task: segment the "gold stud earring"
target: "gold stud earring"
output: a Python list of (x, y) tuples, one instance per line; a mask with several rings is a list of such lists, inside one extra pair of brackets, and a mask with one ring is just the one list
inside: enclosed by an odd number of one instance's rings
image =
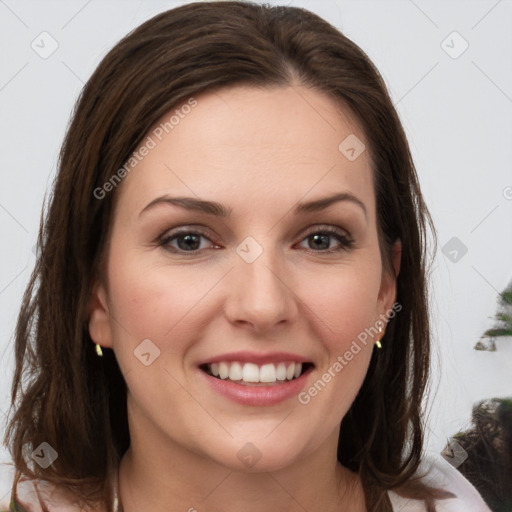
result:
[[(381, 349), (382, 347), (382, 345), (379, 338), (375, 343), (375, 345), (376, 345), (378, 349)], [(382, 331), (382, 328), (379, 328), (379, 336)]]
[(100, 357), (103, 357), (103, 354), (101, 346), (98, 344), (95, 345), (97, 355)]

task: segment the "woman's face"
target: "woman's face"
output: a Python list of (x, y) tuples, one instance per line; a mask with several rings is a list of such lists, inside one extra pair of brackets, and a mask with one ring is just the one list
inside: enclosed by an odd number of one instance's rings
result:
[(356, 396), (366, 374), (378, 327), (395, 300), (395, 280), (383, 272), (377, 237), (375, 197), (365, 135), (349, 112), (324, 95), (301, 86), (267, 89), (237, 86), (197, 96), (189, 108), (177, 108), (161, 119), (162, 123), (177, 115), (165, 128), (158, 122), (140, 147), (142, 159), (119, 186), (106, 262), (106, 282), (98, 285), (91, 303), (90, 330), (93, 341), (113, 349), (127, 383), (131, 438), (150, 445), (157, 441), (163, 454), (166, 447), (207, 458), (231, 468), (280, 469), (328, 446), (336, 446), (340, 422)]

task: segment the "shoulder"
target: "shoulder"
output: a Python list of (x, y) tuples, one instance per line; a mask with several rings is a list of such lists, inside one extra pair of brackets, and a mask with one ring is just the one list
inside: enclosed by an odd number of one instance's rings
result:
[[(491, 512), (489, 508), (485, 503), (483, 499), (473, 486), (464, 477), (460, 472), (439, 455), (435, 456), (428, 456), (424, 458), (417, 473), (422, 475), (422, 482), (431, 486), (451, 492), (455, 497), (450, 499), (440, 500), (436, 501), (437, 512)], [(393, 506), (393, 511), (410, 512), (426, 512), (425, 506), (422, 502), (401, 497), (393, 491), (389, 491), (389, 496)]]
[(103, 509), (95, 508), (84, 508), (70, 493), (44, 481), (21, 478), (17, 486), (17, 493), (11, 492), (8, 496), (4, 497), (0, 503), (0, 512), (103, 512)]

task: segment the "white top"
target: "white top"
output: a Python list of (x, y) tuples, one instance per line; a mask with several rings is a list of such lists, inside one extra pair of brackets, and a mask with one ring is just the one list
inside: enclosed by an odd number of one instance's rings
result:
[[(426, 474), (421, 481), (433, 487), (451, 492), (456, 498), (445, 499), (436, 501), (436, 512), (492, 512), (474, 487), (460, 472), (440, 456), (433, 456), (425, 457), (420, 465), (419, 472), (423, 473), (427, 470)], [(426, 512), (426, 507), (423, 501), (407, 499), (397, 495), (394, 491), (389, 491), (388, 494), (392, 504), (394, 512)]]
[[(437, 501), (437, 512), (491, 512), (475, 488), (465, 479), (461, 473), (440, 456), (428, 456), (422, 462), (419, 469), (420, 474), (426, 473), (422, 481), (434, 487), (448, 491), (456, 495), (456, 497)], [(81, 511), (80, 507), (71, 503), (63, 494), (51, 486), (43, 482), (37, 484), (37, 489), (49, 512), (66, 512)], [(39, 502), (35, 484), (29, 481), (24, 481), (18, 485), (18, 496), (20, 504), (28, 512), (42, 512), (42, 508)], [(404, 498), (392, 491), (387, 491), (395, 512), (427, 512), (426, 507), (423, 501), (413, 500)], [(0, 501), (0, 512), (9, 511), (10, 493)]]

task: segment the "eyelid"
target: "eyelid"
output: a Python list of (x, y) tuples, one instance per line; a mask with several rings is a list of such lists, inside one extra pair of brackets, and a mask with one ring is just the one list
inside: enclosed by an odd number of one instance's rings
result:
[(211, 241), (215, 237), (211, 235), (210, 231), (207, 227), (197, 224), (193, 224), (189, 225), (180, 225), (166, 229), (157, 239), (158, 240), (169, 238), (173, 237), (180, 234), (195, 234), (203, 236)]
[(325, 231), (331, 233), (341, 234), (345, 234), (348, 238), (352, 239), (350, 232), (346, 229), (328, 224), (316, 224), (306, 229), (306, 234), (320, 232)]

